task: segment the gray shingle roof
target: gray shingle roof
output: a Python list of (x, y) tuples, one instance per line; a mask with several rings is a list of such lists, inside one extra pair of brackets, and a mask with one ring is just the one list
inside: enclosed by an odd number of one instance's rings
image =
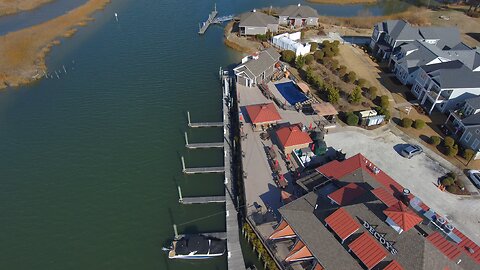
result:
[(461, 42), (460, 33), (458, 29), (453, 27), (422, 27), (418, 28), (420, 36), (424, 39), (433, 39), (440, 40), (441, 47), (447, 46), (447, 47), (451, 48), (460, 43)]
[(312, 7), (299, 5), (290, 5), (281, 11), (279, 15), (282, 16), (306, 18), (313, 17), (319, 17), (317, 10), (313, 9)]
[(439, 85), (442, 89), (455, 88), (478, 88), (480, 85), (480, 72), (474, 72), (463, 64), (460, 60), (451, 61), (437, 64), (427, 65), (421, 66), (422, 69), (426, 71), (429, 76), (433, 78)]
[(253, 27), (267, 27), (268, 24), (278, 24), (278, 19), (272, 16), (266, 14), (262, 12), (253, 11), (242, 14), (240, 17), (240, 22), (239, 26), (242, 27), (248, 26)]
[(480, 125), (480, 113), (476, 113), (478, 114), (473, 114), (463, 119), (462, 118), (462, 122), (465, 126), (476, 125)]
[(465, 100), (466, 103), (474, 109), (476, 109), (474, 110), (480, 109), (480, 96), (478, 96), (476, 97), (470, 98)]
[(247, 62), (236, 67), (237, 73), (242, 71), (246, 73), (248, 77), (252, 78), (257, 77), (277, 62), (279, 61), (280, 55), (274, 48), (270, 47), (265, 50), (261, 51), (258, 56), (258, 59), (251, 59), (247, 61)]

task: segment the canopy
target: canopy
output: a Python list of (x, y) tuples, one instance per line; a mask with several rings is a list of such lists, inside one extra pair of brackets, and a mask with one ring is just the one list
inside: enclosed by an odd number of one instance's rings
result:
[(338, 113), (332, 104), (327, 102), (321, 102), (323, 103), (318, 103), (312, 104), (312, 107), (319, 116), (326, 116), (337, 115)]
[(313, 256), (310, 251), (301, 240), (298, 240), (290, 252), (287, 256), (285, 260), (287, 262), (293, 262), (297, 261), (308, 260), (313, 258)]
[(296, 235), (292, 228), (289, 225), (285, 220), (282, 220), (280, 223), (268, 239), (273, 240), (284, 239), (296, 237)]

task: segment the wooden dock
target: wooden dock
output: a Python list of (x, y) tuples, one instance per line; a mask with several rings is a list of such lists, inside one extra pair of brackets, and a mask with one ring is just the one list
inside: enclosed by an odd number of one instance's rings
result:
[(216, 5), (215, 4), (215, 8), (209, 15), (207, 21), (203, 22), (200, 26), (199, 32), (197, 32), (201, 35), (205, 33), (208, 28), (214, 21), (218, 13), (216, 9)]
[(223, 127), (224, 125), (224, 123), (222, 122), (202, 122), (192, 123), (191, 120), (189, 111), (187, 111), (188, 126), (192, 128), (212, 127)]
[(219, 142), (201, 143), (189, 143), (187, 132), (185, 132), (185, 144), (186, 148), (191, 149), (198, 149), (217, 148), (223, 148), (224, 146), (224, 142)]
[[(227, 238), (227, 233), (225, 232), (209, 232), (205, 233), (200, 233), (200, 234), (216, 238), (226, 240)], [(192, 234), (180, 234), (175, 238), (179, 238), (190, 235)]]
[(182, 199), (178, 199), (181, 204), (198, 204), (217, 203), (225, 203), (226, 199), (225, 196), (205, 196), (203, 197), (183, 197)]
[(225, 170), (224, 167), (198, 167), (196, 168), (186, 168), (182, 171), (186, 174), (195, 174), (212, 173), (224, 173)]

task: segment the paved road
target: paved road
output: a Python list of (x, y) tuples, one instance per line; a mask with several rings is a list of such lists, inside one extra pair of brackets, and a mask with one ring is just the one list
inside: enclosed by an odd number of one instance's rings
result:
[(480, 196), (466, 197), (457, 196), (441, 191), (435, 186), (437, 179), (449, 171), (430, 157), (425, 154), (418, 155), (409, 160), (402, 157), (396, 152), (407, 142), (388, 131), (371, 137), (362, 132), (352, 131), (339, 131), (341, 132), (330, 133), (326, 138), (327, 146), (335, 148), (340, 148), (347, 153), (347, 158), (356, 154), (361, 153), (373, 162), (398, 182), (402, 185), (411, 190), (413, 194), (417, 196), (429, 206), (442, 215), (446, 216), (452, 223), (475, 242), (480, 245)]

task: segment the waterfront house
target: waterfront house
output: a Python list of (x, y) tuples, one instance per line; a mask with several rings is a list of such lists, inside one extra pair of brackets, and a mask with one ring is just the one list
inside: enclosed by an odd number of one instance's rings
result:
[(316, 10), (308, 6), (303, 6), (300, 4), (296, 5), (292, 5), (288, 6), (281, 11), (279, 15), (279, 19), (278, 21), (280, 25), (287, 26), (294, 28), (297, 28), (309, 26), (318, 26), (318, 20), (319, 16)]
[(244, 36), (251, 35), (265, 35), (269, 31), (273, 33), (278, 32), (278, 19), (272, 16), (266, 14), (262, 12), (258, 12), (254, 9), (253, 11), (245, 13), (240, 16), (239, 29), (239, 33)]
[(370, 47), (372, 50), (372, 54), (383, 60), (388, 60), (396, 48), (402, 45), (413, 42), (416, 40), (422, 40), (431, 44), (437, 45), (442, 48), (445, 47), (452, 47), (459, 43), (460, 43), (460, 34), (457, 28), (437, 27), (412, 27), (406, 20), (388, 20), (383, 22), (377, 23), (374, 27), (370, 43)]
[(239, 84), (249, 87), (253, 87), (261, 83), (269, 81), (273, 75), (275, 71), (275, 64), (279, 63), (280, 55), (274, 48), (270, 47), (265, 50), (261, 51), (249, 56), (243, 58), (241, 64), (234, 68), (234, 72), (236, 80)]
[(294, 52), (296, 56), (303, 56), (310, 53), (310, 49), (311, 47), (310, 43), (307, 43), (303, 44), (300, 42), (301, 36), (301, 32), (296, 32), (294, 33), (285, 33), (278, 35), (274, 36), (272, 39), (272, 44), (276, 47), (282, 50), (290, 50)]
[(245, 106), (247, 112), (251, 122), (253, 126), (255, 131), (266, 130), (270, 126), (278, 123), (282, 119), (278, 111), (273, 103), (265, 103), (263, 104), (257, 104)]
[(296, 180), (297, 184), (306, 189), (306, 194), (281, 207), (278, 211), (281, 215), (280, 221), (268, 239), (269, 247), (276, 246), (272, 251), (287, 269), (333, 269), (340, 270), (373, 269), (406, 269), (419, 270), (442, 269), (478, 269), (480, 265), (480, 247), (436, 212), (407, 190), (361, 154), (357, 154), (341, 162), (335, 160), (316, 169), (315, 176), (309, 175)]
[(301, 130), (298, 124), (294, 125), (285, 126), (280, 128), (276, 131), (276, 135), (279, 143), (285, 154), (290, 154), (293, 150), (297, 149), (308, 148), (311, 143), (313, 142), (310, 137), (307, 133)]
[(453, 135), (457, 140), (463, 147), (468, 148), (474, 150), (475, 154), (474, 159), (480, 159), (480, 96), (466, 99), (464, 104), (460, 109), (451, 111), (444, 125), (453, 133)]
[(420, 66), (415, 82), (412, 88), (412, 92), (417, 98), (421, 105), (425, 107), (430, 115), (435, 107), (442, 113), (446, 113), (450, 110), (458, 108), (466, 99), (480, 95), (480, 72), (472, 70), (459, 60), (455, 60), (436, 64)]

